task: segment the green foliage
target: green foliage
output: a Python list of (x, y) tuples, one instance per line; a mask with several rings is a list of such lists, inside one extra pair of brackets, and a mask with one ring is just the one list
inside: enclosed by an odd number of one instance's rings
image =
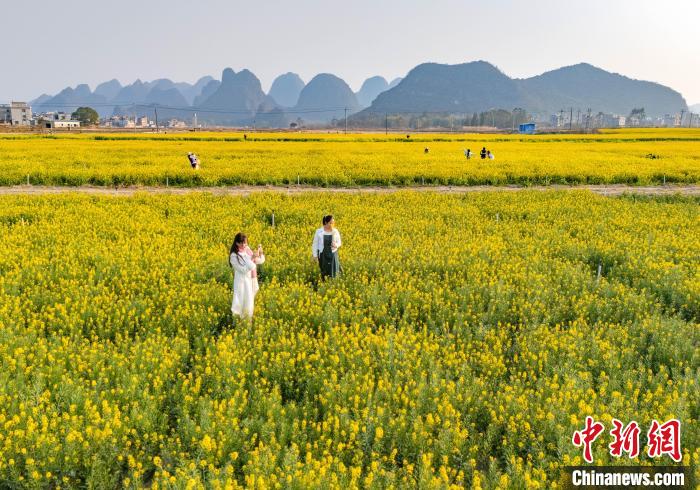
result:
[(646, 117), (645, 110), (642, 106), (642, 108), (633, 108), (629, 115), (629, 118), (635, 118), (639, 120), (639, 121), (643, 121)]
[(71, 115), (72, 119), (80, 121), (81, 125), (85, 126), (89, 126), (97, 124), (99, 120), (99, 115), (93, 108), (89, 107), (80, 107)]

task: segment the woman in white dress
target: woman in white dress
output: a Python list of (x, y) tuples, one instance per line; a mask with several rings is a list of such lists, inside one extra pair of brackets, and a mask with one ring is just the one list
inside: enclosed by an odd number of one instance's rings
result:
[(261, 246), (259, 245), (257, 251), (253, 252), (248, 246), (247, 235), (238, 232), (230, 249), (229, 262), (234, 271), (233, 296), (231, 310), (234, 315), (244, 318), (252, 318), (254, 310), (254, 299), (259, 289), (257, 277), (256, 265), (264, 263), (265, 257)]

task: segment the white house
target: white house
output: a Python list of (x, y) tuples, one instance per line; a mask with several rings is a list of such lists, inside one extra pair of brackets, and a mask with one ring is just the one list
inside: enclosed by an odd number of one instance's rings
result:
[(49, 120), (43, 122), (45, 128), (50, 129), (72, 129), (80, 127), (80, 122), (75, 120)]
[(27, 126), (31, 124), (32, 120), (32, 113), (31, 108), (26, 102), (17, 102), (13, 101), (9, 104), (4, 104), (0, 105), (0, 122), (13, 125)]
[(136, 126), (144, 128), (145, 127), (150, 127), (151, 123), (148, 118), (147, 116), (142, 116), (137, 118), (136, 122)]
[(126, 116), (112, 116), (110, 119), (111, 127), (120, 128), (135, 128), (135, 121)]
[(61, 111), (57, 112), (51, 112), (43, 113), (39, 115), (42, 119), (48, 120), (59, 121), (70, 120), (72, 114)]

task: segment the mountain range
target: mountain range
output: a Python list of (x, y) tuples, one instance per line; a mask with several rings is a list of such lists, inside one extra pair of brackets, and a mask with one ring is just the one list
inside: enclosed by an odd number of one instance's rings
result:
[(44, 94), (30, 102), (35, 112), (60, 111), (69, 112), (80, 106), (92, 106), (103, 116), (126, 114), (152, 114), (155, 108), (163, 119), (173, 117), (189, 120), (195, 112), (200, 122), (215, 125), (282, 127), (300, 119), (307, 124), (324, 124), (350, 116), (354, 123), (379, 124), (386, 114), (437, 112), (455, 114), (469, 114), (496, 109), (522, 108), (540, 119), (569, 108), (627, 115), (634, 108), (643, 107), (647, 115), (657, 116), (689, 109), (687, 103), (678, 92), (657, 83), (636, 80), (583, 63), (553, 70), (531, 78), (519, 79), (510, 77), (485, 60), (453, 65), (426, 63), (416, 66), (405, 77), (389, 81), (379, 75), (367, 79), (356, 94), (341, 78), (329, 73), (318, 74), (306, 84), (296, 73), (285, 73), (274, 80), (268, 93), (264, 93), (259, 79), (246, 68), (237, 73), (231, 67), (223, 70), (220, 80), (205, 75), (193, 84), (162, 79), (146, 82), (139, 80), (123, 87), (116, 79), (99, 84), (93, 92), (86, 84), (66, 88), (54, 96)]
[(660, 116), (687, 108), (686, 102), (679, 93), (656, 83), (636, 80), (583, 63), (554, 70), (535, 77), (524, 79), (512, 79), (491, 64), (483, 61), (455, 65), (444, 65), (432, 63), (421, 64), (409, 72), (403, 81), (394, 88), (379, 94), (370, 107), (353, 117), (370, 121), (385, 114), (413, 112), (440, 112), (460, 114), (488, 111), (495, 108), (510, 110), (520, 107), (542, 119), (562, 110), (572, 109), (586, 111), (589, 107), (593, 113), (603, 112), (627, 115), (635, 107), (644, 107), (647, 115)]

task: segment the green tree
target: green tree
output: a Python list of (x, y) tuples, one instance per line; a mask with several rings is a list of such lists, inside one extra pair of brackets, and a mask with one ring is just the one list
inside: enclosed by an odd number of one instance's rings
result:
[(631, 118), (635, 117), (642, 121), (645, 119), (645, 110), (642, 106), (642, 108), (633, 108), (629, 116)]
[(72, 119), (80, 121), (81, 125), (86, 126), (94, 125), (98, 123), (99, 119), (99, 115), (93, 108), (89, 107), (79, 107), (76, 111), (71, 114)]

